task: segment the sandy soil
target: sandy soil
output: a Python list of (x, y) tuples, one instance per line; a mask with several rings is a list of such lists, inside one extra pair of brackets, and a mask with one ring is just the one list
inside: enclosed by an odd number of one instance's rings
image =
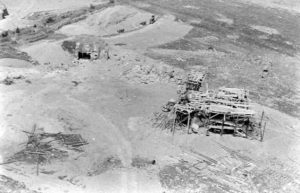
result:
[[(46, 193), (86, 192), (93, 193), (99, 192), (132, 193), (149, 192), (153, 193), (172, 192), (234, 192), (238, 193), (285, 192), (299, 192), (300, 186), (300, 122), (298, 118), (260, 104), (254, 100), (252, 105), (258, 117), (263, 110), (266, 114), (267, 124), (264, 142), (225, 135), (212, 134), (208, 137), (203, 130), (197, 134), (188, 135), (184, 130), (173, 134), (159, 128), (154, 128), (151, 121), (154, 112), (161, 112), (161, 106), (171, 98), (176, 98), (177, 78), (185, 75), (185, 70), (158, 59), (149, 58), (147, 54), (152, 53), (169, 57), (176, 61), (187, 63), (192, 58), (200, 58), (207, 64), (217, 60), (236, 62), (235, 56), (248, 57), (250, 51), (253, 56), (257, 51), (220, 42), (220, 37), (210, 34), (194, 37), (193, 42), (185, 46), (190, 49), (175, 49), (169, 45), (188, 36), (194, 29), (192, 25), (180, 21), (172, 14), (162, 14), (156, 23), (137, 29), (137, 24), (151, 15), (150, 11), (142, 11), (136, 8), (118, 5), (95, 14), (76, 24), (67, 25), (58, 32), (71, 36), (83, 34), (98, 35), (110, 34), (120, 27), (128, 27), (132, 32), (104, 38), (109, 43), (111, 59), (107, 60), (103, 58), (95, 61), (83, 60), (78, 61), (70, 54), (61, 48), (62, 40), (44, 40), (21, 46), (20, 50), (26, 52), (41, 65), (35, 65), (21, 60), (5, 58), (0, 59), (0, 81), (7, 77), (15, 77), (13, 85), (0, 84), (0, 163), (20, 150), (27, 138), (23, 131), (30, 131), (35, 123), (46, 132), (54, 133), (59, 132), (80, 134), (89, 144), (84, 146), (82, 153), (67, 149), (68, 156), (63, 159), (56, 159), (40, 165), (40, 175), (36, 176), (36, 164), (19, 162), (0, 165), (0, 175), (6, 176), (24, 184), (28, 190)], [(18, 17), (39, 10), (77, 8), (96, 1), (78, 1), (75, 7), (68, 7), (75, 4), (72, 0), (64, 4), (60, 1), (56, 2), (32, 1), (26, 3), (23, 1), (5, 2), (17, 11), (25, 7), (29, 8), (10, 20), (19, 22)], [(267, 50), (264, 56), (296, 65), (299, 60), (298, 56), (288, 56)], [(223, 72), (220, 76), (227, 78), (232, 73), (231, 68), (232, 63), (220, 66), (214, 65), (205, 69), (214, 68)], [(275, 29), (256, 24), (253, 28), (264, 33), (276, 34)], [(223, 14), (218, 14), (215, 19), (229, 25), (234, 25), (231, 19)], [(255, 68), (259, 68), (252, 57), (244, 59)], [(257, 75), (256, 71), (247, 70), (248, 76)], [(140, 2), (139, 6), (148, 9), (148, 4)], [(206, 49), (209, 44), (214, 44), (215, 49)], [(188, 68), (200, 68), (190, 64)], [(296, 72), (296, 78), (300, 78), (300, 73)], [(209, 80), (220, 78), (211, 76)], [(218, 83), (221, 87), (225, 80)], [(13, 186), (11, 191), (18, 192)], [(203, 46), (194, 48), (194, 44)], [(103, 27), (108, 31), (102, 32)], [(275, 69), (282, 69), (275, 65)]]
[(23, 18), (35, 12), (50, 11), (61, 11), (72, 10), (83, 7), (87, 7), (91, 4), (99, 4), (105, 2), (102, 0), (74, 0), (66, 1), (56, 0), (49, 2), (51, 1), (41, 0), (30, 0), (26, 1), (22, 0), (16, 0), (12, 1), (8, 0), (1, 0), (1, 3), (5, 5), (8, 10), (10, 15), (4, 20), (0, 20), (0, 31), (11, 29), (13, 30), (18, 27), (24, 27), (28, 25), (33, 25), (33, 23), (32, 22), (25, 19)]
[(124, 46), (139, 51), (143, 51), (148, 48), (154, 46), (161, 45), (165, 43), (173, 41), (187, 34), (192, 28), (192, 27), (186, 24), (174, 21), (175, 17), (171, 15), (165, 15), (154, 24), (140, 30), (130, 33), (110, 38), (106, 40), (112, 44), (122, 43), (120, 44), (127, 44)]
[(141, 22), (145, 22), (149, 23), (152, 14), (135, 9), (131, 7), (124, 6), (116, 6), (108, 8), (101, 12), (90, 15), (86, 20), (70, 25), (65, 26), (58, 32), (68, 35), (79, 35), (83, 34), (103, 36), (108, 35), (114, 35), (118, 34), (117, 30), (123, 29), (127, 32), (128, 31), (132, 31), (138, 29), (142, 27), (140, 24)]
[[(18, 72), (22, 71), (22, 75), (34, 82), (29, 85), (30, 89), (26, 88), (22, 89), (24, 83), (18, 83), (11, 87), (2, 87), (1, 93), (6, 93), (1, 99), (3, 106), (5, 125), (1, 125), (7, 130), (2, 130), (1, 151), (3, 156), (10, 154), (10, 152), (18, 149), (18, 143), (25, 140), (26, 136), (20, 131), (26, 128), (30, 128), (34, 122), (43, 127), (49, 132), (65, 132), (64, 123), (60, 123), (58, 118), (61, 116), (69, 120), (73, 126), (80, 128), (80, 132), (90, 143), (83, 158), (73, 163), (72, 159), (64, 164), (57, 162), (47, 166), (46, 168), (57, 171), (57, 176), (62, 175), (78, 176), (86, 188), (79, 188), (78, 192), (86, 191), (91, 192), (97, 192), (100, 187), (103, 191), (114, 192), (140, 192), (139, 189), (142, 188), (142, 192), (146, 192), (148, 186), (141, 185), (142, 182), (148, 184), (149, 180), (142, 172), (130, 167), (131, 161), (137, 155), (137, 151), (132, 151), (132, 145), (128, 138), (131, 133), (127, 127), (130, 117), (142, 115), (148, 116), (159, 107), (151, 105), (153, 101), (157, 100), (156, 104), (161, 104), (171, 96), (175, 94), (173, 88), (170, 94), (166, 93), (166, 96), (160, 95), (153, 85), (148, 88), (144, 88), (138, 85), (129, 85), (118, 80), (118, 66), (111, 61), (107, 63), (102, 61), (93, 64), (85, 63), (69, 68), (67, 72), (64, 70), (49, 70), (46, 65), (32, 71), (27, 67), (28, 74), (23, 68), (19, 67), (9, 72), (9, 75), (13, 76), (18, 75)], [(93, 165), (109, 156), (115, 156), (122, 161), (122, 169), (119, 171), (112, 171), (100, 176), (96, 176), (91, 178), (79, 177), (88, 171), (93, 169)], [(47, 192), (63, 192), (62, 186), (66, 189), (70, 189), (65, 184), (70, 182), (61, 182), (57, 179), (49, 184), (42, 182), (50, 177), (40, 177), (34, 179), (41, 180), (42, 184), (27, 182), (29, 187), (41, 188)], [(71, 82), (73, 80), (80, 80), (84, 83), (76, 89)], [(136, 135), (138, 127), (131, 125), (132, 135)], [(28, 47), (30, 51), (34, 47), (38, 47), (45, 44), (41, 43)], [(137, 109), (142, 106), (147, 106), (149, 108), (132, 111), (129, 109)], [(105, 183), (95, 186), (97, 181), (105, 179)], [(150, 156), (154, 159), (155, 152), (151, 147)], [(75, 165), (80, 165), (80, 170), (74, 170)], [(3, 60), (3, 64), (9, 62), (13, 63), (15, 61)], [(25, 180), (22, 176), (18, 176), (18, 180)], [(19, 90), (19, 92), (11, 91), (5, 89)], [(138, 151), (146, 153), (140, 147)], [(50, 184), (58, 182), (55, 187)], [(9, 113), (11, 120), (6, 119)], [(94, 98), (99, 94), (96, 93), (102, 93), (98, 97)], [(13, 67), (2, 67), (11, 69)], [(5, 175), (10, 173), (5, 171)], [(57, 54), (61, 51), (56, 50)], [(17, 122), (22, 124), (13, 124)], [(154, 184), (160, 184), (154, 181)], [(5, 73), (6, 69), (1, 72)], [(37, 52), (37, 56), (41, 57)], [(102, 184), (106, 184), (104, 188)], [(149, 191), (153, 191), (152, 187)]]

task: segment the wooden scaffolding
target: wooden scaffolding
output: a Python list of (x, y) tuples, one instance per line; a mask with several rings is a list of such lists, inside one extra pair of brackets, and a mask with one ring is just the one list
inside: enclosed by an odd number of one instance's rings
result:
[(244, 89), (232, 88), (221, 88), (211, 95), (211, 93), (192, 90), (188, 90), (189, 101), (184, 103), (179, 102), (173, 107), (174, 118), (173, 125), (171, 130), (174, 135), (177, 126), (180, 125), (180, 126), (185, 125), (188, 133), (190, 133), (191, 119), (196, 116), (200, 117), (204, 120), (203, 124), (206, 129), (206, 135), (209, 135), (210, 132), (219, 133), (222, 135), (225, 133), (231, 133), (235, 136), (240, 136), (248, 138), (249, 134), (257, 130), (262, 141), (265, 129), (265, 124), (262, 123), (264, 114), (262, 114), (262, 117), (259, 123), (256, 123), (255, 112), (251, 108), (248, 95), (249, 91)]
[(202, 86), (202, 83), (206, 76), (207, 75), (201, 72), (196, 71), (192, 71), (188, 74), (186, 84), (186, 89), (189, 90), (199, 91)]

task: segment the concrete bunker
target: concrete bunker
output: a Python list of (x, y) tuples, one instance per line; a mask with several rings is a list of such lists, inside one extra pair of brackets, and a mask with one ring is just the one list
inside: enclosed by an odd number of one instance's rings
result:
[(77, 59), (85, 59), (94, 60), (99, 59), (100, 52), (101, 50), (101, 46), (95, 42), (89, 43), (91, 42), (76, 42), (75, 55), (76, 58), (77, 56)]
[(76, 59), (96, 60), (101, 58), (102, 57), (107, 58), (108, 48), (108, 44), (107, 44), (101, 39), (93, 38), (95, 37), (84, 36), (71, 41), (65, 41), (62, 46), (66, 50), (73, 54)]
[(78, 59), (91, 59), (91, 54), (90, 53), (78, 52)]

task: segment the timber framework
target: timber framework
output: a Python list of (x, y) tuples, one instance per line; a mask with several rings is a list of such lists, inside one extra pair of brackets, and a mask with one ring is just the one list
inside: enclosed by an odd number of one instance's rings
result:
[(266, 122), (264, 120), (264, 112), (259, 116), (252, 108), (251, 101), (249, 97), (249, 91), (245, 89), (235, 88), (227, 88), (223, 87), (216, 90), (203, 90), (203, 83), (207, 74), (193, 71), (188, 74), (186, 81), (184, 83), (184, 89), (180, 88), (179, 95), (177, 100), (171, 100), (163, 107), (163, 111), (169, 115), (167, 116), (161, 116), (157, 120), (161, 119), (163, 117), (168, 117), (162, 126), (170, 130), (174, 134), (176, 130), (186, 128), (188, 134), (203, 132), (208, 136), (212, 133), (218, 133), (221, 135), (226, 134), (230, 134), (247, 138), (251, 137), (263, 141), (266, 126)]

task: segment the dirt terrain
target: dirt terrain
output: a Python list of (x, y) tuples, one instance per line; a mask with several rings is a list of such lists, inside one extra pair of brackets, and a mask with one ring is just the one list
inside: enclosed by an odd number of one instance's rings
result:
[[(46, 1), (24, 0), (12, 1), (0, 0), (11, 15), (0, 21), (1, 38), (0, 46), (0, 192), (49, 193), (119, 192), (130, 193), (213, 192), (256, 193), (277, 192), (296, 193), (300, 191), (300, 86), (300, 35), (300, 15), (298, 2), (293, 0), (271, 1), (163, 0), (131, 0), (111, 2), (100, 0), (82, 1), (68, 0)], [(264, 141), (211, 133), (208, 137), (203, 130), (197, 134), (187, 134), (186, 130), (179, 130), (174, 135), (169, 131), (154, 127), (153, 118), (170, 98), (177, 98), (177, 86), (191, 69), (207, 72), (208, 88), (213, 89), (225, 86), (249, 89), (253, 108), (259, 116), (264, 111), (267, 123)], [(17, 160), (12, 159), (25, 148), (28, 135), (34, 127), (38, 133), (78, 134), (88, 143), (78, 148), (72, 148), (59, 142), (49, 142), (56, 151), (52, 152), (49, 159), (36, 163), (35, 159)], [(72, 41), (83, 36), (106, 41), (110, 58), (101, 57), (97, 60), (76, 59), (73, 48), (63, 46), (65, 41)], [(157, 19), (152, 25), (149, 21), (152, 15)]]

